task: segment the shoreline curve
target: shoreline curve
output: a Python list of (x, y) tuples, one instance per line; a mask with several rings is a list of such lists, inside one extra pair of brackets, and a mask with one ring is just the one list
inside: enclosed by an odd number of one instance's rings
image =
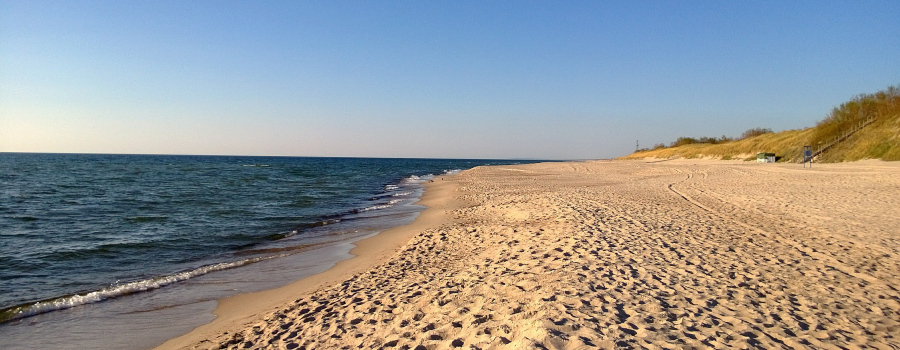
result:
[(452, 180), (456, 175), (435, 176), (433, 182), (425, 183), (425, 190), (421, 198), (416, 204), (426, 207), (410, 224), (389, 229), (369, 237), (353, 242), (354, 246), (349, 252), (353, 257), (338, 262), (326, 271), (292, 282), (284, 287), (236, 295), (218, 300), (218, 304), (213, 312), (216, 317), (212, 322), (196, 327), (188, 333), (168, 340), (152, 349), (163, 350), (186, 349), (199, 343), (203, 343), (230, 331), (244, 329), (247, 325), (260, 317), (320, 288), (338, 283), (373, 266), (385, 261), (419, 232), (443, 224), (448, 218), (448, 212), (459, 207), (461, 203), (453, 194), (457, 189), (456, 183)]

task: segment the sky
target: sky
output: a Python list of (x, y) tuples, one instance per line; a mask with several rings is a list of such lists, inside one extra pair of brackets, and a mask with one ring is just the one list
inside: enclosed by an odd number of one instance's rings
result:
[(0, 152), (27, 152), (461, 158), (596, 159), (624, 156), (641, 147), (674, 141), (678, 136), (738, 136), (749, 128), (763, 127), (777, 131), (812, 127), (833, 108), (861, 93), (872, 93), (900, 83), (900, 1), (203, 1), (82, 1), (0, 0)]

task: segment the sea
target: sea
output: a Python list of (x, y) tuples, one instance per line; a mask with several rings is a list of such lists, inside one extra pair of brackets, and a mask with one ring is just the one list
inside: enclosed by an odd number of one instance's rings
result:
[(354, 241), (412, 222), (424, 207), (415, 204), (422, 195), (425, 181), (477, 166), (520, 164), (528, 161), (506, 160), (403, 159), (74, 154), (0, 153), (0, 349), (148, 349), (212, 320), (216, 300), (232, 295), (275, 288), (323, 271), (348, 257)]

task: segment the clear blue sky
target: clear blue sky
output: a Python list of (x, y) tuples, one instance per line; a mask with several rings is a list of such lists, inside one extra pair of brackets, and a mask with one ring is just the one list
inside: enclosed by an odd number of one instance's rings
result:
[(748, 128), (767, 127), (778, 131), (812, 126), (835, 106), (860, 93), (874, 92), (900, 83), (900, 1), (595, 1), (573, 2), (542, 1), (16, 1), (0, 0), (0, 151), (400, 157), (527, 158), (564, 159), (617, 157), (632, 152), (637, 139), (643, 146), (672, 141), (679, 136), (737, 136)]

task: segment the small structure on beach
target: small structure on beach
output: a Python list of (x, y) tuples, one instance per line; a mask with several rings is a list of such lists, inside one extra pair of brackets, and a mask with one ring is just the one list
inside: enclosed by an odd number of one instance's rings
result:
[(775, 163), (776, 161), (776, 157), (775, 153), (758, 153), (757, 156), (757, 162), (762, 163)]

